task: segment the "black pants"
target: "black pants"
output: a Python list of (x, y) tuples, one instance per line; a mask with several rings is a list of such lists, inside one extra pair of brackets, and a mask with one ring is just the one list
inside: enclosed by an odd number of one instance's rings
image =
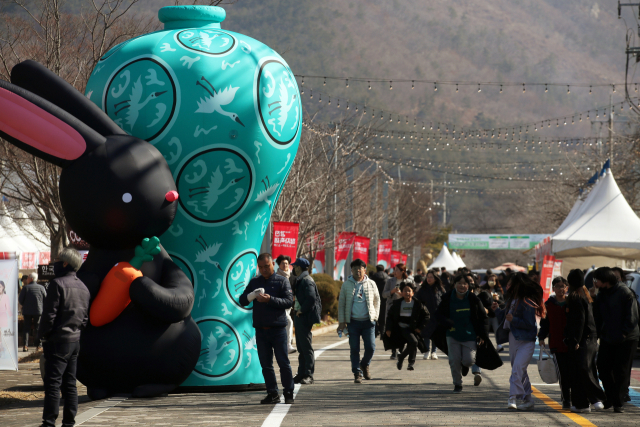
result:
[(314, 350), (312, 346), (312, 337), (311, 326), (307, 326), (304, 320), (294, 315), (294, 320), (296, 344), (297, 349), (299, 354), (298, 359), (298, 368), (297, 375), (302, 378), (309, 377), (313, 378), (315, 367), (315, 361)]
[(256, 342), (258, 354), (266, 387), (268, 393), (278, 393), (278, 387), (273, 362), (274, 354), (280, 370), (280, 376), (284, 392), (293, 392), (294, 388), (293, 375), (288, 356), (287, 341), (287, 335), (285, 327), (275, 327), (268, 329), (256, 328)]
[(386, 322), (386, 299), (382, 298), (381, 298), (379, 315), (377, 323), (378, 334), (379, 334), (381, 341), (382, 339), (382, 335), (385, 333), (386, 329), (385, 330)]
[(404, 350), (399, 356), (403, 359), (408, 357), (409, 364), (414, 364), (416, 359), (418, 340), (414, 332), (408, 328), (400, 328), (403, 337), (406, 341), (406, 346)]
[(41, 315), (24, 315), (24, 328), (23, 332), (24, 346), (28, 348), (29, 342), (29, 334), (32, 328), (36, 329), (35, 330), (34, 335), (34, 345), (39, 348), (40, 342), (38, 338), (38, 332)]
[(569, 353), (565, 352), (558, 352), (553, 353), (561, 389), (561, 395), (563, 403), (571, 404), (572, 400), (571, 392), (572, 378), (572, 371)]
[(637, 339), (616, 344), (602, 342), (598, 353), (597, 366), (600, 378), (604, 387), (608, 403), (616, 407), (622, 407), (628, 388), (629, 367), (635, 355), (638, 343)]
[(54, 427), (59, 413), (60, 390), (64, 398), (63, 421), (62, 426), (73, 426), (75, 423), (75, 418), (78, 408), (78, 400), (76, 384), (76, 377), (77, 359), (80, 347), (80, 342), (74, 342), (68, 343), (62, 342), (44, 342), (45, 369), (44, 380), (45, 394), (43, 414), (43, 426)]
[(595, 339), (590, 339), (585, 342), (581, 343), (578, 350), (574, 350), (570, 349), (569, 356), (572, 371), (571, 396), (573, 405), (577, 408), (581, 409), (589, 407), (590, 403), (606, 400), (606, 396), (599, 384), (598, 378), (595, 376), (593, 368), (596, 362), (597, 344)]

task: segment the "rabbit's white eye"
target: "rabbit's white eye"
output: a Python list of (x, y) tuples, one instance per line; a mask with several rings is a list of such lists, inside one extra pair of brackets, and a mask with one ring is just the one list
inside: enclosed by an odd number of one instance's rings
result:
[(122, 197), (122, 200), (126, 203), (127, 203), (131, 202), (132, 198), (132, 195), (129, 193), (124, 193)]

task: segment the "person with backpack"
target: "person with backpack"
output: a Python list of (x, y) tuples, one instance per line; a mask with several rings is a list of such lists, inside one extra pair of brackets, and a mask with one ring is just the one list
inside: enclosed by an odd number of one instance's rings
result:
[(629, 371), (636, 352), (640, 336), (638, 304), (631, 289), (619, 282), (611, 268), (607, 267), (600, 267), (593, 273), (594, 285), (599, 289), (594, 306), (594, 315), (600, 343), (597, 361), (598, 372), (603, 385), (607, 399), (604, 403), (605, 410), (613, 406), (615, 412), (620, 413), (624, 412), (623, 407), (628, 386)]
[(606, 400), (606, 396), (599, 384), (595, 369), (597, 346), (597, 333), (592, 310), (592, 300), (589, 292), (584, 285), (584, 276), (581, 269), (573, 269), (568, 276), (569, 292), (565, 309), (567, 322), (564, 333), (564, 342), (567, 346), (572, 372), (571, 394), (573, 406), (571, 411), (581, 413), (590, 412), (592, 402), (594, 409), (599, 410), (605, 409), (602, 401)]
[(296, 344), (299, 354), (299, 363), (297, 375), (294, 378), (294, 383), (298, 384), (314, 384), (314, 379), (315, 362), (314, 351), (312, 341), (313, 336), (311, 331), (314, 324), (320, 322), (322, 309), (320, 296), (315, 282), (309, 273), (310, 264), (308, 260), (303, 258), (298, 258), (292, 265), (294, 268), (294, 273), (296, 277), (295, 285), (294, 320)]

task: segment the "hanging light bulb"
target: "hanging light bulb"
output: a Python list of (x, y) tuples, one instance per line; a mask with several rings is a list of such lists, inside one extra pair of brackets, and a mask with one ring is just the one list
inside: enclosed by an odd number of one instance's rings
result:
[(582, 122), (582, 114), (580, 114), (580, 116), (579, 121)]
[(326, 77), (324, 77), (323, 87), (324, 86), (326, 86)]
[(458, 93), (458, 83), (456, 83), (456, 93)]
[(567, 88), (567, 94), (570, 94), (570, 87), (571, 86), (567, 85), (568, 90)]
[(623, 111), (623, 106), (624, 102), (621, 102), (620, 110)]
[(346, 109), (349, 110), (350, 109), (349, 102), (350, 101), (347, 101), (347, 105)]
[(356, 106), (355, 111), (358, 112), (359, 108), (358, 110), (358, 106), (356, 103)]
[(394, 89), (393, 88), (392, 85), (392, 81), (390, 81), (390, 90)]
[(587, 112), (587, 120), (590, 120), (590, 115), (589, 114), (591, 113)]
[(563, 125), (567, 126), (566, 125), (567, 123), (566, 120), (566, 116), (564, 119)]
[(431, 121), (430, 126), (430, 130), (433, 130), (433, 126)]
[(363, 114), (366, 114), (366, 104), (363, 108)]
[(314, 99), (313, 98), (312, 88), (310, 91), (310, 99)]
[(559, 121), (557, 118), (557, 127), (559, 127)]
[(416, 119), (414, 117), (414, 127), (418, 126), (417, 125)]
[(613, 93), (617, 92), (616, 91), (615, 86), (615, 84), (612, 85), (613, 89)]
[(545, 93), (549, 92), (548, 91), (548, 84), (545, 83)]
[(414, 89), (415, 88), (413, 79), (412, 81), (412, 89)]
[(434, 82), (434, 92), (438, 90), (437, 86), (437, 82)]
[(323, 93), (320, 93), (319, 97), (319, 101), (321, 104), (322, 100), (322, 96), (321, 98), (322, 94)]
[(303, 85), (301, 92), (301, 94), (304, 94), (305, 92), (304, 87)]
[(525, 83), (523, 83), (523, 93), (525, 93), (526, 92)]
[(346, 87), (349, 88), (349, 81), (350, 80), (346, 79)]
[(331, 99), (329, 95), (329, 97), (328, 104), (331, 105)]
[(389, 120), (389, 122), (392, 122), (392, 118), (390, 113)]
[(482, 92), (481, 91), (481, 86), (479, 82), (478, 84), (478, 93)]
[(499, 91), (500, 95), (503, 91), (503, 86), (501, 83), (500, 88), (500, 93)]
[(372, 112), (372, 118), (375, 118), (375, 109), (373, 109)]
[(340, 99), (338, 98), (337, 104), (337, 108), (341, 107), (340, 106)]
[(590, 88), (589, 93), (591, 96), (592, 92), (592, 87), (590, 84)]
[(370, 80), (369, 82), (368, 80), (368, 90), (371, 90)]

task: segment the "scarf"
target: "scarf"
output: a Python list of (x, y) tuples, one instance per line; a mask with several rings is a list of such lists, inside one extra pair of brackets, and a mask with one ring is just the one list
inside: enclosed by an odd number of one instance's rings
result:
[(289, 270), (285, 271), (281, 270), (283, 269), (278, 268), (277, 272), (275, 273), (288, 279), (290, 278), (290, 276), (291, 272)]

